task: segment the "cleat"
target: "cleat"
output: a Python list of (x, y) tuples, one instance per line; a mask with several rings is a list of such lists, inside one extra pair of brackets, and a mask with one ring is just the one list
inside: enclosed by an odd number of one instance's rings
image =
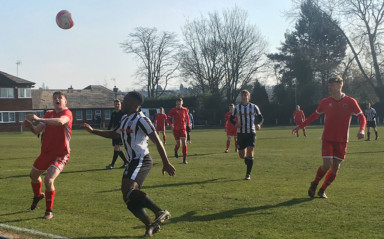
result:
[(238, 152), (238, 149), (235, 149), (235, 152)]
[(124, 164), (119, 168), (127, 168), (128, 166), (128, 164)]
[(170, 213), (166, 210), (162, 210), (164, 211), (158, 211), (160, 212), (156, 213), (156, 218), (153, 222), (152, 224), (155, 224), (160, 225), (171, 217)]
[(228, 149), (227, 150), (226, 148), (225, 153), (228, 153)]
[(308, 190), (308, 195), (312, 198), (314, 198), (317, 186), (318, 185), (313, 182), (311, 182), (310, 187)]
[(145, 236), (148, 237), (152, 237), (153, 235), (154, 234), (158, 232), (159, 230), (160, 232), (160, 225), (158, 224), (152, 223), (146, 227), (146, 231)]
[(247, 174), (244, 179), (245, 180), (250, 180), (251, 179), (250, 175)]
[(174, 155), (176, 159), (177, 158), (180, 156), (178, 156), (178, 152), (176, 150)]
[(166, 145), (166, 142), (162, 143), (165, 145)]
[(185, 159), (183, 159), (183, 164), (188, 164), (188, 161)]
[(318, 196), (321, 198), (325, 198), (324, 199), (328, 198), (323, 189), (321, 187), (318, 192)]
[(107, 164), (106, 169), (113, 169), (115, 167), (111, 164), (109, 165), (108, 166)]
[(44, 193), (41, 193), (38, 197), (34, 197), (33, 200), (32, 204), (31, 205), (31, 210), (34, 210), (37, 206), (38, 202), (43, 199), (44, 199), (45, 196)]
[(46, 211), (45, 214), (44, 218), (47, 219), (52, 219), (53, 217), (53, 212), (51, 211)]

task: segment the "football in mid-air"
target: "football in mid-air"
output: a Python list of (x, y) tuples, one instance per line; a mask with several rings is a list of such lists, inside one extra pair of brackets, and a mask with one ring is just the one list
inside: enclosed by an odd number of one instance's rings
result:
[(56, 16), (56, 22), (59, 27), (63, 29), (69, 29), (73, 27), (74, 25), (74, 23), (70, 12), (66, 10), (61, 10)]

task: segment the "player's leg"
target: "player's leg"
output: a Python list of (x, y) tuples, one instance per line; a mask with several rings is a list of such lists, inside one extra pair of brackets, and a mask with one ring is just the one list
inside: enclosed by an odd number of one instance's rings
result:
[(225, 153), (229, 153), (228, 152), (230, 145), (231, 140), (231, 136), (227, 134), (226, 148)]
[(123, 161), (124, 162), (122, 166), (119, 168), (124, 168), (128, 166), (128, 162), (123, 151), (121, 149), (121, 142), (119, 139), (119, 144), (117, 144), (114, 146), (114, 150), (119, 152), (118, 153), (118, 154)]
[(303, 134), (306, 138), (307, 134), (306, 136), (306, 130), (304, 126), (302, 130), (303, 130)]
[(238, 152), (237, 137), (235, 132), (234, 140), (235, 142), (234, 141), (235, 147), (235, 152)]
[(247, 167), (246, 171), (246, 175), (245, 179), (248, 180), (250, 179), (250, 175), (253, 167), (254, 157), (254, 146), (247, 146), (246, 155), (244, 159), (244, 161)]
[(57, 177), (60, 173), (60, 170), (54, 166), (50, 166), (47, 170), (47, 174), (45, 176), (44, 180), (45, 188), (46, 208), (45, 218), (50, 220), (53, 216), (53, 212), (52, 214), (55, 194), (55, 191), (54, 182)]
[(375, 136), (375, 140), (379, 139), (378, 138), (378, 133), (376, 124), (374, 128)]
[(112, 145), (114, 149), (111, 163), (105, 167), (107, 168), (105, 169), (113, 169), (116, 161), (118, 157), (119, 153), (119, 151), (117, 149), (118, 144), (117, 139), (112, 139)]
[(174, 153), (176, 159), (177, 157), (178, 159), (178, 151), (180, 147), (181, 143), (180, 138), (180, 131), (178, 130), (173, 130), (174, 137), (176, 142), (174, 149), (175, 155)]
[(166, 134), (164, 129), (163, 131), (160, 132), (162, 132), (163, 140), (163, 144), (166, 144)]
[(365, 141), (370, 141), (370, 128), (372, 127), (367, 126), (367, 140)]
[(184, 136), (184, 137), (180, 137), (180, 140), (182, 144), (183, 162), (184, 164), (188, 164), (187, 159), (187, 138), (185, 136), (186, 132), (185, 132), (183, 136)]
[(41, 176), (44, 171), (45, 170), (39, 170), (35, 168), (32, 168), (30, 174), (32, 190), (34, 195), (32, 204), (31, 205), (31, 210), (34, 210), (37, 206), (38, 202), (44, 198), (44, 193), (41, 193), (42, 183), (42, 181)]

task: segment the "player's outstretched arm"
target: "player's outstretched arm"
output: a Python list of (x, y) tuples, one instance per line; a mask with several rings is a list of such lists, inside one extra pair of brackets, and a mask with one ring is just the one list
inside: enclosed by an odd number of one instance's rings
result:
[(161, 158), (163, 163), (163, 167), (162, 172), (164, 176), (165, 174), (166, 171), (170, 176), (174, 176), (176, 174), (176, 170), (173, 165), (169, 162), (165, 149), (159, 138), (158, 134), (155, 132), (152, 133), (148, 135), (150, 139), (156, 146)]
[(39, 124), (36, 126), (32, 125), (34, 124), (29, 120), (27, 119), (26, 118), (22, 124), (25, 127), (30, 129), (30, 131), (36, 135), (40, 133), (44, 128), (44, 126), (40, 124)]
[(93, 134), (106, 138), (120, 138), (120, 134), (116, 133), (115, 131), (107, 130), (101, 130), (93, 129), (89, 124), (85, 123), (81, 126), (83, 128), (90, 133)]

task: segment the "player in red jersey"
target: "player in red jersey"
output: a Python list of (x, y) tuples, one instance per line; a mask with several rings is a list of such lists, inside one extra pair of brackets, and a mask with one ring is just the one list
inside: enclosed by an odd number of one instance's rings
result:
[(318, 169), (315, 178), (308, 191), (308, 195), (313, 199), (319, 181), (326, 175), (324, 182), (318, 192), (318, 196), (322, 198), (327, 198), (327, 197), (324, 191), (334, 180), (337, 175), (341, 162), (344, 160), (345, 156), (349, 133), (349, 128), (352, 115), (356, 115), (359, 119), (360, 125), (360, 129), (357, 135), (358, 139), (364, 138), (364, 132), (366, 124), (366, 119), (360, 107), (355, 99), (346, 95), (342, 92), (343, 80), (339, 75), (335, 77), (331, 77), (328, 81), (328, 90), (330, 94), (330, 97), (323, 99), (318, 106), (315, 112), (312, 114), (303, 122), (300, 125), (293, 129), (292, 133), (296, 134), (299, 129), (305, 127), (318, 118), (321, 114), (325, 114), (324, 127), (322, 137), (322, 152), (323, 164)]
[[(52, 211), (55, 193), (54, 181), (63, 169), (68, 161), (70, 154), (70, 142), (73, 118), (72, 113), (66, 106), (67, 102), (66, 95), (61, 92), (53, 92), (53, 102), (54, 110), (48, 110), (42, 119), (35, 115), (28, 115), (26, 120), (22, 124), (31, 130), (34, 134), (38, 134), (44, 131), (42, 138), (41, 153), (35, 161), (30, 173), (31, 183), (34, 195), (33, 201), (31, 206), (31, 210), (35, 210), (37, 203), (45, 197), (46, 199), (46, 210), (44, 218), (49, 219), (53, 217)], [(41, 176), (44, 171), (47, 171), (44, 179), (45, 189), (45, 194), (41, 193), (42, 181)], [(39, 122), (39, 124), (35, 125), (31, 122), (34, 121)]]
[(187, 147), (186, 140), (187, 136), (186, 127), (186, 121), (190, 128), (191, 127), (190, 120), (188, 113), (187, 108), (182, 106), (183, 104), (183, 100), (184, 99), (180, 98), (176, 100), (176, 107), (171, 109), (169, 112), (168, 117), (168, 121), (171, 126), (173, 130), (174, 137), (176, 141), (176, 144), (174, 149), (175, 153), (175, 157), (178, 158), (178, 150), (179, 148), (182, 143), (183, 163), (187, 165)]
[[(226, 148), (225, 153), (229, 153), (228, 152), (230, 146), (231, 138), (234, 137), (235, 145), (235, 152), (239, 151), (238, 150), (237, 145), (237, 127), (230, 122), (230, 119), (234, 109), (234, 104), (229, 104), (229, 113), (228, 111), (225, 115), (225, 121), (224, 125), (225, 131), (227, 135)], [(235, 118), (235, 122), (237, 123), (237, 118)]]
[[(299, 125), (304, 121), (305, 121), (305, 116), (303, 111), (301, 110), (299, 105), (296, 105), (296, 109), (293, 114), (293, 119), (297, 127)], [(302, 128), (304, 136), (306, 137), (306, 131), (305, 127), (303, 128)], [(299, 133), (297, 133), (297, 137), (299, 137)]]
[(164, 108), (162, 106), (160, 109), (160, 113), (156, 114), (154, 124), (156, 128), (157, 133), (160, 135), (159, 132), (161, 132), (163, 136), (163, 143), (166, 144), (165, 123), (166, 124), (168, 125), (167, 116), (164, 112)]

